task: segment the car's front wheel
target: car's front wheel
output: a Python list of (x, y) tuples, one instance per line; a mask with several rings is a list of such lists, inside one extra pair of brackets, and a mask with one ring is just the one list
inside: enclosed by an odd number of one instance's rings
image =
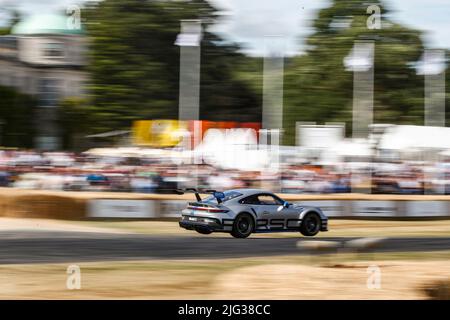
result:
[(306, 214), (303, 219), (302, 222), (300, 229), (300, 233), (305, 236), (315, 236), (319, 231), (321, 226), (321, 222), (320, 218), (318, 214), (314, 212), (312, 212)]
[(234, 221), (231, 233), (232, 236), (236, 238), (247, 238), (252, 232), (254, 228), (254, 221), (251, 215), (244, 213), (246, 214), (241, 214), (236, 217)]

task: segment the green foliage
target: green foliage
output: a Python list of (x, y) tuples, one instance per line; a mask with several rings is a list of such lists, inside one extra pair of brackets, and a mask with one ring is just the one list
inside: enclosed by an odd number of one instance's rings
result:
[[(400, 25), (390, 19), (389, 11), (381, 1), (370, 2), (382, 7), (382, 29), (367, 29), (367, 2), (360, 0), (333, 1), (329, 7), (320, 11), (313, 24), (314, 32), (306, 41), (306, 54), (289, 59), (285, 62), (284, 113), (285, 142), (294, 143), (294, 129), (296, 121), (312, 121), (321, 124), (328, 122), (346, 122), (347, 133), (351, 132), (353, 89), (353, 73), (344, 69), (343, 60), (349, 53), (355, 40), (375, 40), (375, 72), (374, 123), (423, 124), (424, 86), (423, 76), (417, 76), (413, 64), (422, 56), (423, 48), (420, 32)], [(215, 10), (204, 0), (186, 2), (180, 1), (105, 0), (83, 10), (87, 25), (87, 32), (90, 42), (89, 70), (92, 78), (90, 85), (89, 115), (84, 118), (86, 134), (129, 128), (133, 120), (159, 118), (178, 118), (179, 78), (179, 48), (173, 44), (180, 30), (180, 19), (202, 19), (205, 30), (216, 21)], [(200, 101), (202, 119), (212, 120), (261, 121), (262, 79), (262, 59), (247, 57), (239, 53), (239, 47), (234, 44), (227, 43), (206, 30), (202, 41)], [(79, 126), (73, 125), (73, 130), (82, 130)], [(345, 22), (351, 20), (351, 24), (345, 28)]]
[(11, 32), (12, 27), (16, 24), (21, 20), (21, 16), (20, 12), (16, 10), (11, 10), (5, 9), (3, 10), (7, 11), (10, 16), (10, 18), (6, 27), (0, 27), (0, 36), (10, 34)]
[[(180, 49), (174, 43), (180, 30), (180, 19), (202, 19), (205, 31), (215, 20), (214, 9), (206, 1), (200, 0), (186, 2), (176, 1), (106, 0), (85, 9), (84, 14), (87, 24), (87, 32), (90, 43), (89, 69), (92, 81), (89, 87), (93, 118), (88, 120), (91, 133), (120, 129), (129, 129), (133, 120), (160, 118), (178, 119), (179, 73)], [(237, 47), (224, 42), (212, 33), (205, 32), (201, 46), (201, 91), (200, 102), (202, 119), (219, 120), (241, 120), (236, 114), (247, 114), (242, 119), (248, 121), (260, 121), (258, 97), (249, 89), (248, 85), (238, 78), (234, 70), (239, 65), (246, 64), (246, 57), (237, 53)]]
[(0, 146), (11, 147), (22, 147), (29, 148), (33, 146), (34, 127), (35, 125), (33, 121), (36, 103), (30, 96), (19, 93), (13, 89), (0, 86), (0, 138), (1, 136)]
[(84, 136), (88, 134), (91, 130), (90, 129), (91, 124), (96, 122), (97, 116), (95, 108), (91, 106), (85, 98), (73, 97), (69, 97), (61, 101), (59, 109), (59, 118), (61, 126), (63, 129), (63, 145), (69, 149), (82, 151), (84, 146), (87, 145)]
[[(420, 59), (423, 49), (420, 32), (399, 25), (389, 19), (389, 12), (380, 0), (370, 4), (378, 4), (382, 9), (382, 29), (368, 29), (366, 23), (369, 16), (366, 11), (368, 5), (366, 1), (358, 0), (334, 1), (331, 6), (320, 11), (314, 23), (314, 32), (307, 40), (308, 49), (305, 55), (293, 58), (288, 64), (285, 83), (285, 116), (286, 142), (294, 143), (294, 130), (296, 121), (312, 121), (322, 124), (326, 122), (346, 122), (347, 134), (351, 129), (352, 113), (353, 73), (345, 70), (343, 60), (350, 52), (355, 40), (375, 40), (374, 99), (374, 123), (423, 124), (423, 77), (417, 75), (412, 64)], [(347, 19), (351, 19), (351, 25), (345, 28), (343, 23)]]

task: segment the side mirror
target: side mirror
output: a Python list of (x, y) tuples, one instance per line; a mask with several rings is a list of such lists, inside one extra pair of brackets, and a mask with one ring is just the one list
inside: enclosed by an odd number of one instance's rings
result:
[(284, 200), (283, 205), (279, 206), (277, 209), (278, 212), (282, 211), (284, 209), (289, 207), (289, 203), (285, 201)]

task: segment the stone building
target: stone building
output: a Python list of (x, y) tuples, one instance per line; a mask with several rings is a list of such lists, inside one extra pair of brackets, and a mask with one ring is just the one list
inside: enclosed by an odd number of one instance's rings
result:
[(36, 126), (35, 147), (39, 149), (54, 150), (61, 148), (61, 129), (57, 109), (63, 99), (70, 97), (82, 97), (85, 93), (85, 84), (88, 78), (87, 72), (84, 70), (87, 45), (86, 39), (81, 28), (72, 28), (66, 15), (45, 14), (28, 17), (14, 26), (10, 35), (0, 37), (0, 85), (14, 87), (19, 91), (34, 96), (38, 102), (38, 107), (36, 113), (32, 115)]

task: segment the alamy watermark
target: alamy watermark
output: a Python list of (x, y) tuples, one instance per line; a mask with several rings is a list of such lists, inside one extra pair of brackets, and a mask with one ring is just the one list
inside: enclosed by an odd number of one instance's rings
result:
[(66, 25), (69, 30), (80, 30), (81, 28), (81, 8), (77, 5), (71, 4), (73, 5), (69, 5), (66, 9), (66, 12), (67, 16)]
[(369, 5), (366, 10), (367, 14), (371, 14), (368, 18), (366, 24), (368, 29), (381, 29), (381, 10), (380, 6), (376, 5)]
[(77, 265), (69, 265), (66, 272), (69, 276), (67, 277), (66, 284), (66, 288), (69, 290), (77, 290), (81, 289), (81, 270), (79, 266)]
[(381, 269), (376, 265), (370, 265), (367, 269), (366, 271), (369, 276), (368, 277), (366, 283), (368, 289), (381, 289)]

